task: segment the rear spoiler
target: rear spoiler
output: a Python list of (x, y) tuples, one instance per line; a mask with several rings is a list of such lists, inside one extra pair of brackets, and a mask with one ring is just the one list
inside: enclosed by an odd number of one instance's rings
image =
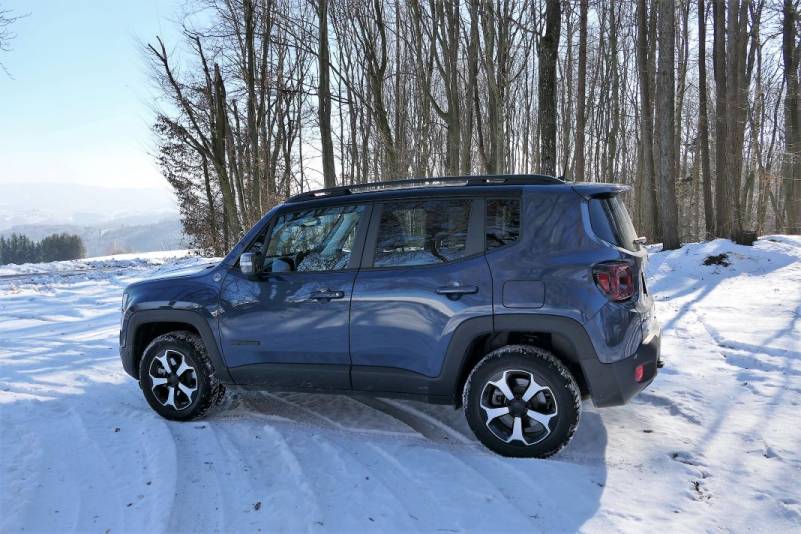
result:
[(613, 197), (622, 192), (626, 192), (632, 189), (630, 185), (602, 183), (575, 183), (573, 186), (574, 191), (583, 198), (587, 200), (595, 198), (608, 198)]

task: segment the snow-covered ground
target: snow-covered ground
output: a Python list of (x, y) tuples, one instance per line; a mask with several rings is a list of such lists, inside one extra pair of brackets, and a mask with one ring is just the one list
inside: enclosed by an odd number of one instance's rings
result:
[[(799, 531), (801, 519), (801, 237), (770, 236), (747, 248), (721, 240), (652, 255), (648, 276), (664, 328), (663, 351), (667, 364), (650, 388), (625, 407), (597, 410), (588, 404), (573, 443), (558, 456), (546, 461), (505, 459), (488, 452), (474, 440), (459, 411), (412, 402), (303, 394), (275, 394), (230, 390), (225, 405), (206, 420), (181, 424), (160, 419), (146, 404), (135, 382), (123, 373), (116, 348), (122, 287), (133, 281), (206, 261), (182, 253), (0, 268), (0, 532), (70, 531), (385, 532), (390, 531), (475, 532), (640, 531), (654, 527), (679, 531)], [(726, 252), (731, 266), (702, 266), (705, 257)]]

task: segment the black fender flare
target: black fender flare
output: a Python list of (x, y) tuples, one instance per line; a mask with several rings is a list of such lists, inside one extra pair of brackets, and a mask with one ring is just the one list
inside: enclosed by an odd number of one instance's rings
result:
[(136, 359), (138, 355), (134, 354), (134, 346), (136, 335), (140, 328), (148, 324), (169, 323), (181, 323), (189, 325), (195, 329), (200, 335), (212, 364), (214, 368), (214, 373), (218, 380), (224, 383), (233, 383), (231, 376), (223, 358), (215, 337), (207, 320), (196, 312), (184, 310), (161, 309), (163, 310), (142, 310), (133, 312), (127, 321), (125, 344), (126, 352), (123, 356), (124, 361), (128, 357), (128, 362), (124, 362), (127, 371), (138, 374), (138, 368), (136, 364)]
[[(532, 314), (499, 314), (492, 316), (475, 317), (464, 321), (455, 329), (446, 353), (441, 373), (431, 384), (428, 394), (436, 396), (447, 396), (457, 401), (460, 395), (460, 379), (465, 372), (471, 346), (477, 339), (487, 335), (493, 336), (505, 332), (527, 332), (549, 334), (559, 342), (559, 356), (584, 369), (592, 362), (597, 360), (597, 354), (585, 329), (578, 321), (569, 317), (546, 314)], [(590, 389), (590, 377), (584, 376)]]

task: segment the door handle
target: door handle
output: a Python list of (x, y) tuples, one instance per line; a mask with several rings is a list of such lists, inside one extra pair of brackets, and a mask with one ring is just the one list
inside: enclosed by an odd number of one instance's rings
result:
[(451, 285), (437, 288), (435, 293), (446, 296), (452, 300), (457, 300), (466, 294), (474, 294), (478, 292), (478, 286), (471, 286)]
[(310, 296), (311, 300), (325, 301), (329, 301), (333, 299), (340, 299), (344, 298), (344, 291), (333, 291), (326, 289), (313, 292)]

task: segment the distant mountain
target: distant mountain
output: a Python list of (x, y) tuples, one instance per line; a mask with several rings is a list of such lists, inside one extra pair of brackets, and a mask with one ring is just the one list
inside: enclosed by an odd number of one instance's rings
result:
[(86, 247), (88, 257), (123, 252), (145, 252), (183, 248), (187, 245), (178, 216), (175, 200), (170, 191), (159, 189), (111, 188), (83, 185), (52, 183), (0, 184), (0, 235), (23, 234), (37, 241), (50, 234), (65, 232), (80, 235)]
[(154, 188), (113, 188), (85, 185), (57, 183), (18, 183), (6, 184), (0, 183), (0, 231), (19, 225), (36, 224), (69, 224), (87, 226), (108, 222), (128, 220), (132, 219), (141, 221), (141, 217), (149, 217), (151, 221), (168, 216), (177, 217), (177, 209), (174, 197), (169, 190)]

